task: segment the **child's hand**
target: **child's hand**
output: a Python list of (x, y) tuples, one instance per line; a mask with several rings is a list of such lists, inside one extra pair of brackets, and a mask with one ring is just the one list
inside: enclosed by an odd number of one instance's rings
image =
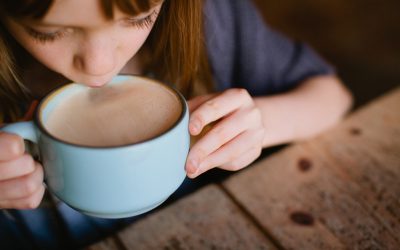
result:
[(230, 89), (218, 95), (214, 94), (196, 97), (188, 102), (189, 108), (191, 112), (189, 127), (190, 134), (194, 136), (198, 135), (206, 125), (216, 121), (211, 130), (198, 140), (192, 147), (189, 153), (186, 164), (186, 170), (187, 174), (190, 178), (194, 178), (212, 168), (217, 167), (227, 170), (236, 171), (248, 165), (256, 159), (261, 153), (264, 134), (264, 129), (261, 115), (252, 98), (246, 90), (242, 89)]
[(43, 183), (43, 169), (41, 165), (33, 160), (33, 158), (29, 155), (24, 153), (24, 144), (22, 139), (18, 136), (0, 132), (0, 209), (10, 208), (17, 209), (32, 209), (37, 207), (41, 202), (45, 189)]

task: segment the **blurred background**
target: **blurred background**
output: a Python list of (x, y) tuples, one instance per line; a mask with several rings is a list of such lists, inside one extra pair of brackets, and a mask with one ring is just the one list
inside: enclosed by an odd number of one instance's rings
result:
[(383, 1), (373, 0), (336, 0), (332, 1), (320, 0), (253, 0), (260, 9), (266, 21), (274, 28), (294, 39), (307, 42), (317, 50), (324, 58), (335, 66), (340, 76), (353, 93), (355, 100), (355, 108), (388, 91), (400, 85), (400, 0), (387, 0)]

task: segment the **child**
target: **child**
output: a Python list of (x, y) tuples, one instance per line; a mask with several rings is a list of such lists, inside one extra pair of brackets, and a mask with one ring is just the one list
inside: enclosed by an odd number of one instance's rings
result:
[[(187, 159), (186, 170), (188, 177), (194, 178), (215, 167), (234, 171), (246, 167), (258, 157), (263, 148), (300, 140), (315, 135), (333, 125), (344, 115), (351, 105), (351, 96), (334, 73), (333, 69), (322, 60), (306, 45), (290, 41), (268, 28), (249, 0), (163, 0), (75, 0), (63, 1), (41, 0), (8, 0), (0, 2), (0, 112), (3, 123), (20, 120), (29, 110), (33, 110), (32, 104), (58, 85), (71, 81), (80, 82), (92, 87), (104, 86), (117, 73), (149, 75), (177, 87), (188, 99), (191, 114), (189, 128), (191, 135), (198, 135), (208, 124), (213, 123), (212, 128), (192, 146)], [(81, 246), (95, 239), (100, 234), (92, 232), (99, 229), (107, 230), (120, 221), (97, 220), (80, 214), (59, 203), (51, 210), (45, 201), (37, 208), (43, 199), (43, 167), (24, 151), (23, 140), (15, 135), (0, 133), (0, 208), (18, 210), (4, 210), (0, 218), (0, 244), (19, 243), (23, 247), (60, 248), (63, 243), (72, 242), (72, 246)], [(61, 221), (64, 225), (58, 228), (55, 221)]]

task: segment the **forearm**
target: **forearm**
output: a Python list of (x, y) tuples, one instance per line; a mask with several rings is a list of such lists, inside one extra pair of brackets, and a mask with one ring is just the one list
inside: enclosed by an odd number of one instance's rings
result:
[(265, 129), (265, 135), (262, 146), (266, 147), (300, 140), (311, 137), (323, 131), (337, 123), (350, 108), (352, 103), (352, 97), (348, 90), (344, 87), (340, 80), (334, 76), (320, 76), (307, 79), (295, 89), (287, 93), (266, 97), (259, 97), (255, 98), (255, 102), (261, 112)]

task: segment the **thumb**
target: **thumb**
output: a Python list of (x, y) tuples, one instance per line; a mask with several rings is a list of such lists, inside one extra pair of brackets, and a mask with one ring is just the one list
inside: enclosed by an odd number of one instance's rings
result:
[(0, 133), (0, 161), (8, 161), (16, 158), (24, 154), (25, 148), (24, 142), (22, 138), (20, 136), (12, 134), (1, 132)]

